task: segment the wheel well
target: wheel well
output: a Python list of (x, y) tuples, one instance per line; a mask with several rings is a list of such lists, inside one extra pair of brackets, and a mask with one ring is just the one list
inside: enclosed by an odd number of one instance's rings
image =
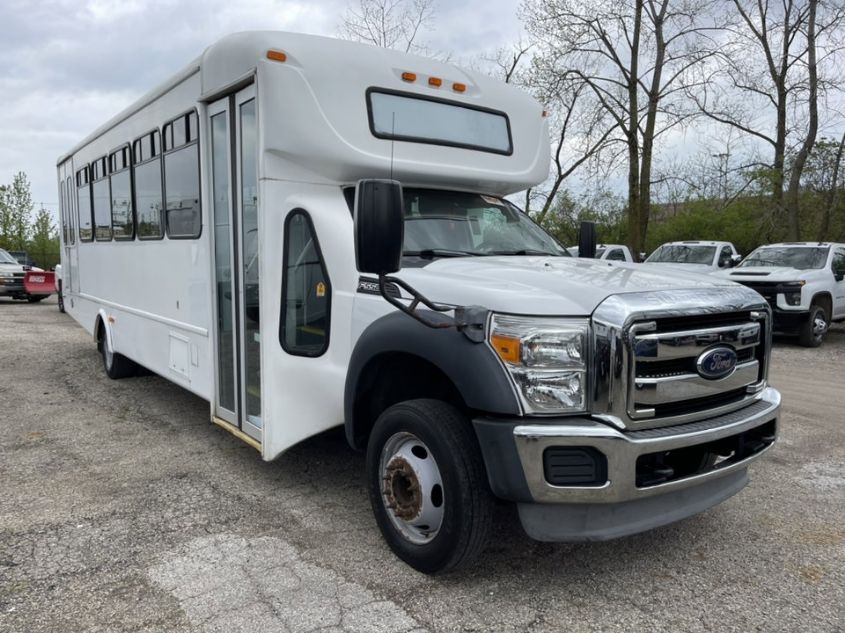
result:
[(832, 314), (832, 296), (828, 293), (819, 293), (814, 296), (812, 300), (811, 305), (818, 305), (824, 308), (826, 313), (827, 317), (830, 318)]
[(102, 317), (99, 313), (95, 319), (94, 332), (94, 338), (97, 345), (97, 349), (101, 351), (102, 340), (105, 335), (105, 325), (103, 321)]
[(375, 422), (381, 413), (389, 407), (403, 401), (421, 398), (432, 398), (447, 402), (468, 414), (468, 408), (455, 385), (443, 371), (433, 364), (415, 355), (406, 353), (386, 353), (375, 357), (366, 364), (357, 382), (353, 409), (352, 434), (355, 448), (363, 449)]

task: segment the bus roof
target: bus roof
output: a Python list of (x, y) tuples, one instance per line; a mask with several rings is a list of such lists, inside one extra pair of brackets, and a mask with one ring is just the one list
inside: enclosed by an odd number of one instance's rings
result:
[[(198, 73), (200, 89), (195, 101), (208, 103), (253, 80), (256, 75), (264, 75), (262, 100), (273, 106), (264, 109), (265, 134), (283, 147), (265, 146), (266, 151), (300, 158), (303, 165), (318, 165), (326, 180), (343, 181), (385, 171), (395, 161), (396, 177), (422, 184), (434, 182), (436, 173), (450, 175), (454, 182), (473, 182), (480, 188), (506, 195), (545, 180), (548, 174), (549, 155), (547, 125), (541, 105), (519, 88), (445, 62), (365, 44), (312, 35), (272, 31), (239, 32), (220, 39), (179, 72), (105, 123), (58, 160), (59, 164)], [(510, 152), (468, 151), (443, 143), (425, 144), (375, 138), (368, 89), (381, 89), (415, 98), (505, 114), (512, 145)], [(284, 60), (268, 59), (268, 50), (283, 53)]]

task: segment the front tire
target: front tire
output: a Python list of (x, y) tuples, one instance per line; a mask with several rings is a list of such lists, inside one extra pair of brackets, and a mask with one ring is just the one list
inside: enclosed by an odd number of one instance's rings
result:
[(416, 570), (430, 574), (452, 571), (473, 561), (485, 547), (490, 531), (494, 503), (479, 447), (469, 420), (456, 408), (442, 401), (421, 399), (403, 402), (388, 408), (378, 419), (369, 439), (367, 453), (367, 477), (370, 498), (376, 520), (384, 538), (397, 556)]
[(817, 347), (821, 345), (829, 327), (829, 320), (825, 308), (819, 305), (812, 305), (809, 317), (803, 327), (799, 336), (799, 342), (802, 346), (809, 347)]
[(98, 339), (98, 348), (102, 356), (104, 369), (108, 377), (112, 379), (120, 379), (136, 375), (139, 366), (133, 361), (118, 353), (113, 350), (105, 330), (102, 325), (99, 330)]

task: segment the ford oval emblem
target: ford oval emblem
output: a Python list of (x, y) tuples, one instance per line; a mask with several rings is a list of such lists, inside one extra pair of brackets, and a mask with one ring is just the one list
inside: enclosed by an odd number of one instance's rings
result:
[(697, 372), (704, 378), (712, 380), (723, 378), (731, 374), (734, 370), (737, 364), (737, 355), (735, 351), (728, 347), (717, 347), (704, 351), (698, 358), (696, 362)]

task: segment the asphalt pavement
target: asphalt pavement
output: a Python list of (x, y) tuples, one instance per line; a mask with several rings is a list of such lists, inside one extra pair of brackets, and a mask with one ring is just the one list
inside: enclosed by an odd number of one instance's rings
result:
[(677, 524), (621, 540), (590, 544), (540, 544), (524, 536), (512, 509), (504, 505), (497, 513), (493, 540), (476, 566), (452, 575), (427, 578), (395, 559), (378, 534), (366, 495), (363, 457), (347, 448), (342, 432), (330, 432), (300, 444), (272, 463), (263, 463), (256, 451), (209, 423), (209, 404), (153, 374), (114, 382), (106, 377), (91, 337), (50, 299), (40, 304), (0, 301), (0, 632), (84, 631), (357, 631), (813, 631), (845, 631), (845, 325), (835, 326), (821, 349), (803, 349), (788, 341), (776, 341), (770, 381), (784, 393), (779, 443), (751, 469), (751, 485), (724, 504)]

